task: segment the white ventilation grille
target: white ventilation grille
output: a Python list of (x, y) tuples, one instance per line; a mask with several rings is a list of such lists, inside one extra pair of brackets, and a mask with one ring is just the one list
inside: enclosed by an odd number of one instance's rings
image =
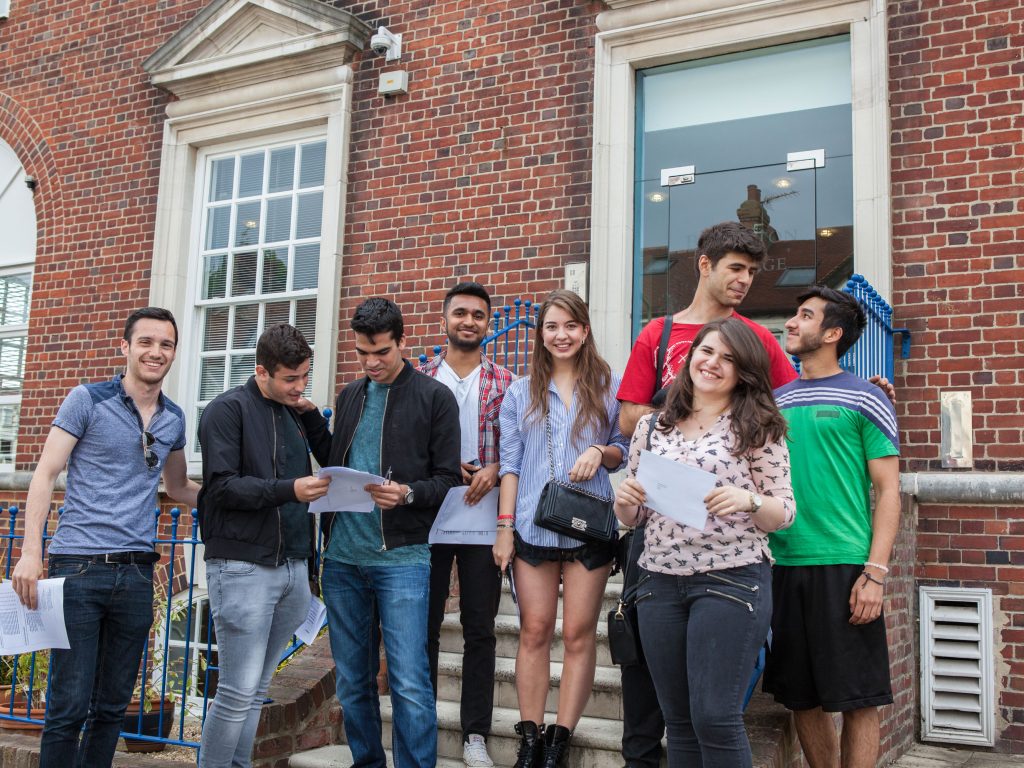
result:
[(974, 745), (992, 746), (994, 742), (994, 721), (992, 607), (991, 589), (920, 587), (920, 631), (922, 740)]

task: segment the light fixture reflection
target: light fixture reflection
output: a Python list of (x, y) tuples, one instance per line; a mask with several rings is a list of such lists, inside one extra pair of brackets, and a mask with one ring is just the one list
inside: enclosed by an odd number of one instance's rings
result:
[(783, 189), (787, 189), (792, 186), (792, 182), (789, 178), (781, 177), (776, 179), (775, 179), (773, 183), (776, 188)]
[(663, 193), (655, 191), (647, 195), (647, 199), (651, 202), (656, 204), (662, 202), (666, 199), (666, 195)]
[(823, 238), (828, 238), (834, 235), (835, 231), (830, 228), (823, 228), (818, 231), (819, 236)]

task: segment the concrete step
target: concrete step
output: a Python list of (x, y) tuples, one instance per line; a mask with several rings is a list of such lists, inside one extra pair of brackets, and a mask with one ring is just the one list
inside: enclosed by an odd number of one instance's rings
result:
[[(515, 658), (518, 646), (518, 635), (519, 631), (518, 616), (499, 614), (495, 620), (496, 644), (496, 653), (498, 657)], [(442, 652), (461, 653), (463, 649), (462, 631), (458, 613), (445, 614), (441, 629), (440, 648)], [(597, 666), (613, 667), (608, 646), (606, 621), (602, 615), (597, 624)], [(551, 660), (561, 662), (564, 658), (564, 645), (562, 639), (562, 619), (557, 618), (551, 648)]]
[[(584, 711), (584, 716), (621, 719), (621, 676), (618, 667), (598, 667), (595, 671), (595, 677), (593, 691)], [(442, 701), (460, 702), (462, 659), (461, 654), (443, 652), (439, 654), (438, 699)], [(515, 685), (515, 660), (508, 658), (496, 658), (494, 706), (515, 709), (519, 706)], [(556, 711), (563, 664), (553, 661), (551, 665), (550, 686), (546, 706), (549, 711)]]
[[(293, 754), (289, 759), (288, 764), (289, 768), (349, 768), (353, 763), (351, 752), (347, 745), (332, 745)], [(460, 759), (438, 758), (436, 768), (465, 768), (460, 754)], [(393, 768), (394, 764), (392, 751), (386, 750), (388, 768)]]

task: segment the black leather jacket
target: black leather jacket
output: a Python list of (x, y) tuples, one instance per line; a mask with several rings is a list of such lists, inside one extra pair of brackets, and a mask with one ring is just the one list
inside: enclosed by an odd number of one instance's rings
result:
[[(449, 489), (462, 484), (460, 453), (461, 448), (458, 406), (454, 396), (446, 386), (418, 372), (406, 361), (402, 370), (392, 384), (388, 393), (382, 427), (380, 452), (382, 473), (391, 468), (393, 482), (409, 485), (414, 495), (413, 503), (382, 511), (382, 537), (386, 549), (425, 543), (438, 510)], [(369, 379), (365, 377), (344, 387), (337, 397), (333, 435), (328, 463), (332, 466), (344, 466), (361, 416)], [(329, 540), (331, 520), (324, 515), (325, 543)]]
[[(282, 440), (277, 437), (274, 425), (274, 405), (263, 397), (253, 377), (243, 385), (232, 389), (219, 396), (204, 409), (199, 429), (203, 458), (203, 484), (198, 497), (199, 520), (206, 558), (238, 559), (263, 565), (281, 565), (284, 561), (280, 504), (297, 501), (294, 490), (294, 478), (279, 478), (284, 459)], [(318, 461), (326, 460), (330, 442), (327, 422), (317, 410), (301, 414), (285, 406), (286, 413), (295, 420)], [(310, 515), (310, 556), (313, 551), (315, 522)], [(312, 470), (307, 456), (307, 473)]]

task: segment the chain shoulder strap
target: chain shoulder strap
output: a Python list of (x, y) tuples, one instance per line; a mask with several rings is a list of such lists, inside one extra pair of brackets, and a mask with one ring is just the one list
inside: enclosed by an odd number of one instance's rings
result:
[(554, 471), (552, 436), (550, 421), (550, 413), (545, 418), (546, 424), (546, 435), (549, 465), (549, 481), (554, 482), (571, 489), (581, 494), (603, 502), (608, 502), (612, 499), (594, 493), (568, 480), (560, 480), (556, 479)]

